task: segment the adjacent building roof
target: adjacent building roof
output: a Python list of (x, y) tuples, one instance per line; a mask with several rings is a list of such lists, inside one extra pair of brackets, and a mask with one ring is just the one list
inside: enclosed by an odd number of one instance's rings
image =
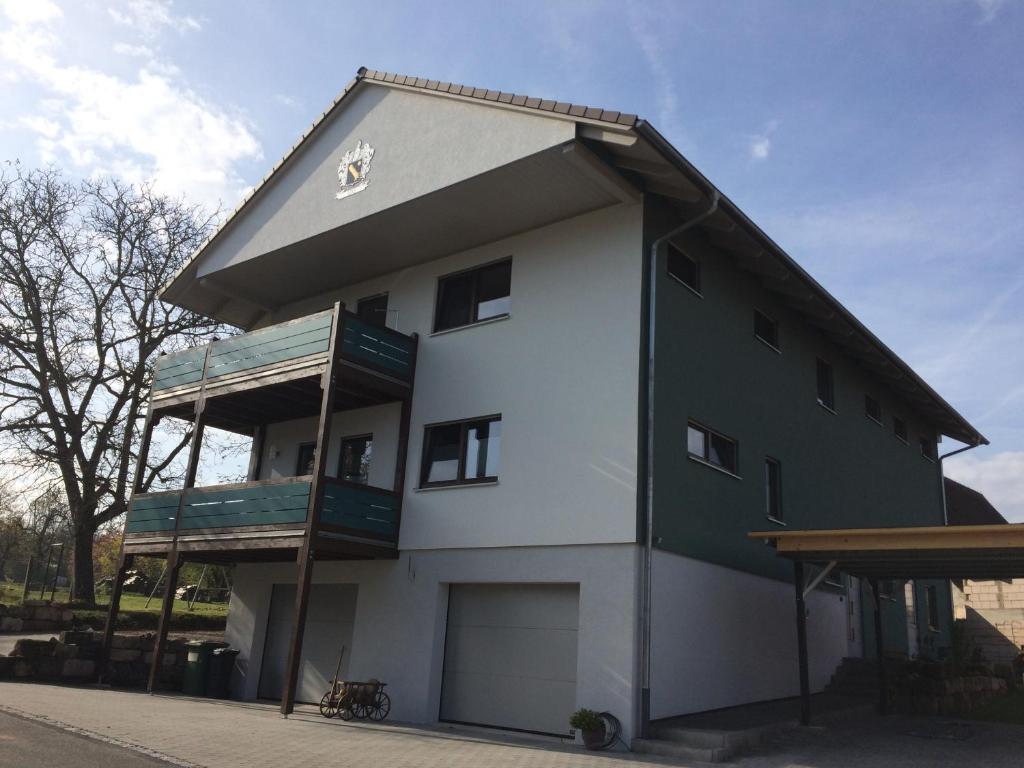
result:
[(987, 499), (983, 494), (950, 478), (944, 478), (948, 525), (954, 526), (1001, 524), (1008, 524), (1006, 520)]
[(192, 257), (165, 288), (165, 292), (189, 273), (195, 274), (197, 260), (253, 199), (259, 196), (271, 178), (292, 159), (315, 131), (343, 104), (347, 96), (364, 83), (414, 90), (443, 97), (477, 101), (495, 107), (542, 113), (558, 119), (575, 121), (579, 138), (602, 144), (601, 159), (612, 169), (646, 192), (666, 196), (691, 207), (717, 193), (720, 201), (717, 213), (702, 224), (713, 244), (736, 256), (739, 267), (757, 275), (764, 284), (873, 374), (883, 379), (939, 428), (942, 433), (967, 444), (988, 444), (987, 439), (812, 277), (673, 147), (650, 123), (630, 113), (423, 78), (360, 68), (350, 83)]

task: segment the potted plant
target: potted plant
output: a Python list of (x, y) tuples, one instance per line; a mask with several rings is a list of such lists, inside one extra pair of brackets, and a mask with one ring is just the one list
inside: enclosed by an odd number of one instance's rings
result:
[(584, 743), (587, 749), (596, 750), (601, 749), (604, 745), (606, 730), (604, 721), (598, 713), (586, 708), (582, 708), (573, 713), (570, 719), (570, 726), (581, 731)]

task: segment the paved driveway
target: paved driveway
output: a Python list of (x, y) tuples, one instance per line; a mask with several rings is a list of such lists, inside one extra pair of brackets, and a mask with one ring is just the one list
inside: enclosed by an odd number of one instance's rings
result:
[[(271, 707), (98, 689), (1, 682), (0, 710), (56, 725), (116, 746), (139, 748), (184, 768), (282, 768), (318, 765), (361, 768), (617, 768), (640, 764), (700, 765), (621, 754), (593, 754), (557, 743), (500, 736), (492, 733), (327, 721), (309, 710), (284, 719)], [(1024, 727), (987, 724), (956, 724), (950, 720), (871, 717), (824, 728), (798, 729), (734, 761), (739, 768), (933, 768), (940, 766), (980, 768), (1019, 768), (1024, 762)], [(0, 751), (0, 766), (10, 764)]]

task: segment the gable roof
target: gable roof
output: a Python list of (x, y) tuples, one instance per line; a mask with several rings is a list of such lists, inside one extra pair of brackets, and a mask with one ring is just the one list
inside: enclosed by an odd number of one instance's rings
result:
[[(161, 296), (170, 301), (172, 289), (188, 271), (194, 274), (199, 259), (278, 173), (362, 83), (412, 90), (447, 98), (476, 101), (489, 106), (543, 114), (604, 132), (614, 140), (614, 136), (642, 139), (657, 158), (676, 173), (688, 190), (698, 190), (697, 200), (717, 192), (720, 202), (717, 214), (705, 224), (714, 227), (718, 241), (711, 241), (727, 250), (748, 251), (741, 266), (772, 283), (767, 286), (804, 315), (806, 320), (925, 413), (944, 434), (971, 445), (988, 444), (988, 440), (806, 271), (678, 151), (650, 123), (634, 114), (435, 80), (362, 68), (333, 101), (164, 287)], [(694, 202), (685, 189), (663, 185), (660, 170), (652, 180), (648, 174), (654, 164), (646, 160), (628, 159), (609, 151), (601, 157), (617, 172), (639, 181), (640, 186), (656, 194), (663, 194)], [(768, 254), (779, 269), (764, 270), (761, 254)]]
[(1008, 522), (1002, 515), (987, 499), (983, 494), (969, 487), (949, 478), (944, 478), (948, 526), (967, 525), (1006, 524)]

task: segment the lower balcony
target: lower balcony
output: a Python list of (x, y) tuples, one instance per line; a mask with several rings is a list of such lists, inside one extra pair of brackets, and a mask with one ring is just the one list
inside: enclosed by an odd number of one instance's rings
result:
[(193, 561), (292, 560), (311, 530), (311, 548), (319, 559), (386, 558), (396, 557), (400, 510), (400, 495), (393, 491), (326, 477), (321, 502), (316, 506), (314, 525), (309, 526), (311, 475), (134, 495), (125, 528), (125, 554), (163, 554), (175, 547), (184, 556)]

